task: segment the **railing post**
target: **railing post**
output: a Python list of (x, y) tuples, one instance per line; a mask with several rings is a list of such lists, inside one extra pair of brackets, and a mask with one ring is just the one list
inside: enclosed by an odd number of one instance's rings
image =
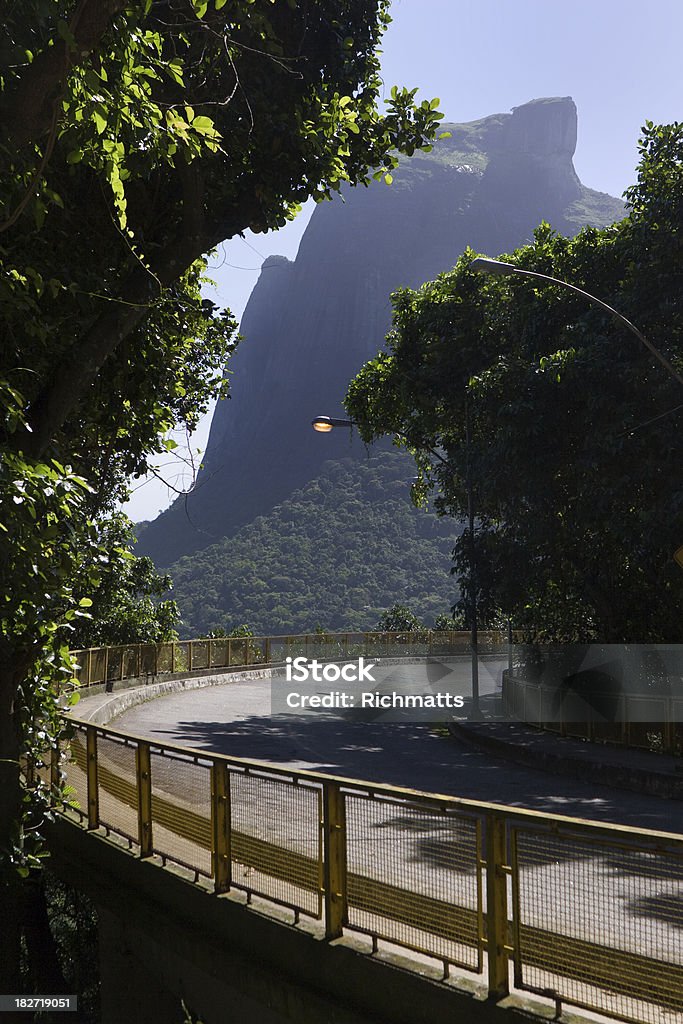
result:
[(327, 939), (339, 938), (343, 933), (343, 927), (347, 920), (346, 841), (345, 801), (338, 784), (331, 781), (325, 781), (323, 785), (323, 850), (325, 922), (325, 933)]
[(507, 863), (506, 825), (504, 817), (494, 814), (489, 814), (486, 821), (486, 883), (487, 903), (486, 924), (488, 971), (488, 994), (490, 999), (501, 1000), (509, 994), (508, 964), (508, 951), (507, 874), (509, 870)]
[(171, 671), (172, 675), (175, 671), (176, 651), (176, 646), (175, 642), (171, 642)]
[(265, 637), (265, 663), (270, 665), (271, 659), (271, 641), (270, 637)]
[(136, 752), (136, 764), (138, 807), (138, 834), (141, 857), (149, 857), (153, 851), (152, 820), (151, 767), (151, 759), (149, 742), (138, 741)]
[(188, 641), (187, 647), (188, 653), (188, 671), (192, 670), (193, 654), (193, 641)]
[(97, 734), (95, 726), (90, 725), (86, 726), (86, 757), (88, 817), (88, 830), (93, 830), (99, 827), (98, 769), (97, 758)]
[(86, 685), (89, 686), (91, 685), (92, 675), (92, 649), (88, 649), (87, 654)]
[(227, 762), (214, 761), (211, 774), (212, 798), (212, 867), (215, 893), (226, 893), (231, 887), (231, 824), (230, 779)]

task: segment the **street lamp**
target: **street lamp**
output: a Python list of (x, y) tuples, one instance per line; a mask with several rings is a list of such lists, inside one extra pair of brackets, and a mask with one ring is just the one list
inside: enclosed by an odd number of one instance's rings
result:
[(352, 420), (340, 418), (335, 418), (327, 416), (318, 416), (312, 420), (311, 424), (314, 430), (325, 433), (329, 432), (336, 427), (352, 427), (356, 424)]
[(562, 287), (580, 295), (592, 304), (597, 306), (607, 312), (635, 335), (639, 340), (678, 382), (683, 385), (683, 376), (679, 374), (666, 357), (624, 316), (606, 303), (595, 296), (572, 284), (548, 275), (523, 269), (513, 264), (485, 257), (477, 257), (469, 265), (470, 269), (478, 273), (483, 273), (498, 276), (522, 276), (540, 280)]
[[(470, 548), (469, 552), (471, 601), (470, 616), (471, 659), (472, 701), (474, 714), (478, 715), (480, 710), (479, 699), (478, 627), (476, 587), (477, 586), (475, 562), (475, 541), (474, 537), (475, 523), (471, 459), (470, 433), (471, 429), (469, 409), (467, 404), (466, 409), (466, 447), (468, 515)], [(335, 426), (353, 428), (356, 424), (354, 420), (324, 416), (317, 416), (310, 422), (313, 429), (319, 432), (329, 433)], [(427, 449), (440, 463), (447, 464), (447, 460), (427, 445)]]

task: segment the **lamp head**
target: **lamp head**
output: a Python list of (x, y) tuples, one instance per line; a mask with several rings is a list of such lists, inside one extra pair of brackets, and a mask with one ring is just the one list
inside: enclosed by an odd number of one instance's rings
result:
[(324, 416), (316, 416), (311, 423), (313, 429), (319, 432), (329, 432), (335, 427), (345, 427), (349, 428), (354, 426), (354, 421), (347, 419)]
[(513, 264), (484, 257), (477, 257), (469, 264), (469, 269), (478, 273), (484, 273), (503, 276), (518, 273), (519, 269)]

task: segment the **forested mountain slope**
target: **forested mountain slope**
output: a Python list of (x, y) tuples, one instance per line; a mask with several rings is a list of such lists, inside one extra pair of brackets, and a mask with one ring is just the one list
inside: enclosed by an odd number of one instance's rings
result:
[(183, 618), (182, 635), (189, 638), (217, 628), (228, 629), (245, 622), (259, 635), (311, 631), (318, 625), (330, 630), (373, 629), (381, 612), (396, 602), (406, 603), (430, 626), (437, 614), (448, 613), (458, 594), (456, 581), (449, 574), (454, 523), (413, 507), (407, 499), (413, 469), (410, 461), (397, 452), (380, 452), (360, 460), (349, 458), (323, 464), (320, 474), (273, 509), (220, 542), (179, 560), (169, 570), (176, 586), (172, 596), (178, 601)]

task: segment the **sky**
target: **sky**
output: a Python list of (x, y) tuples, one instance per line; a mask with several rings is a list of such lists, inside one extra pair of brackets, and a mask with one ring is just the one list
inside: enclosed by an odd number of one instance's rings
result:
[[(419, 88), (418, 99), (439, 97), (446, 121), (468, 122), (544, 96), (573, 96), (578, 109), (578, 140), (574, 163), (581, 181), (589, 187), (618, 196), (634, 181), (639, 133), (644, 122), (666, 123), (683, 119), (680, 44), (683, 33), (683, 3), (679, 0), (512, 0), (392, 0), (392, 23), (383, 39), (382, 72), (387, 96), (393, 84)], [(265, 256), (278, 253), (293, 259), (315, 204), (309, 202), (295, 221), (280, 231), (234, 239), (222, 245), (210, 271), (218, 287), (206, 295), (241, 316)], [(176, 495), (153, 477), (131, 483), (132, 499), (124, 508), (133, 520), (154, 518)], [(206, 415), (190, 442), (196, 462), (207, 441), (211, 413)], [(159, 470), (174, 486), (187, 485), (188, 472), (175, 463)]]

